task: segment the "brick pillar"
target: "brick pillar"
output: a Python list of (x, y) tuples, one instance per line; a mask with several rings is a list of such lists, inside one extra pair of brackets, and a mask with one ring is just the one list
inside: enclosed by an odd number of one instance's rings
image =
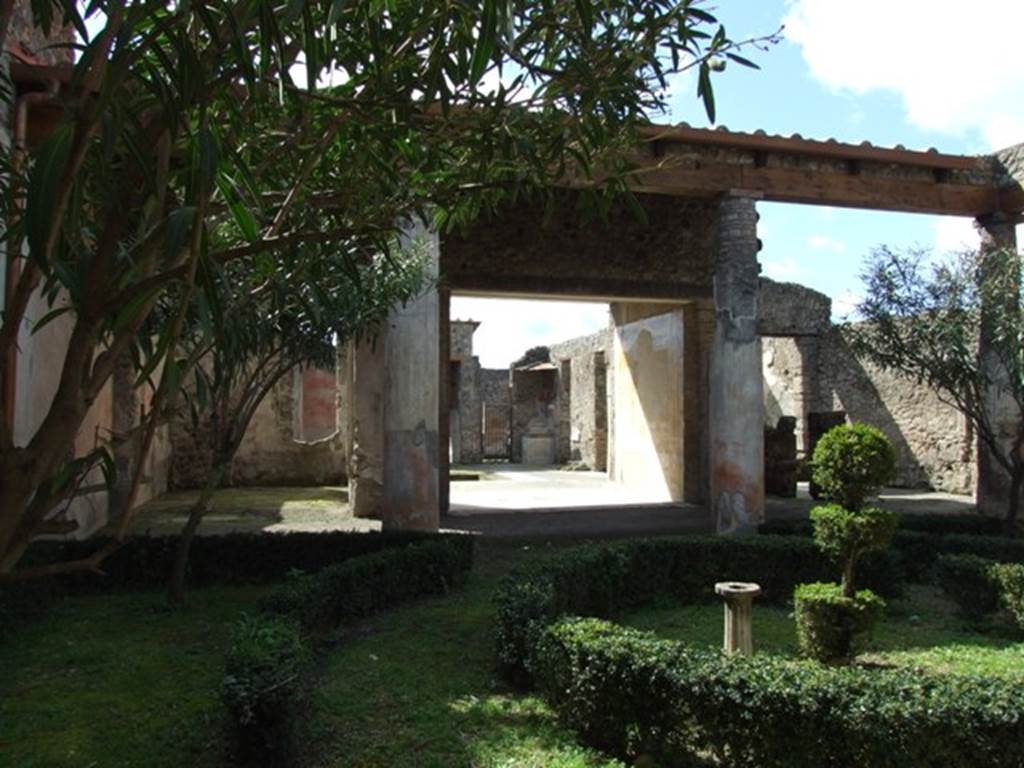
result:
[(709, 432), (710, 494), (718, 531), (722, 533), (743, 532), (763, 521), (764, 507), (763, 383), (761, 342), (758, 332), (760, 303), (756, 201), (743, 196), (726, 196), (721, 202), (714, 286), (715, 325), (710, 354), (709, 389)]
[[(1000, 383), (1009, 374), (989, 347), (989, 336), (984, 319), (984, 308), (979, 345), (979, 362), (994, 383), (986, 394), (986, 407), (990, 421), (995, 427), (1003, 444), (1009, 446), (1016, 431), (1019, 414), (1013, 398), (1000, 392)], [(987, 446), (979, 439), (977, 446), (976, 500), (979, 511), (985, 514), (1001, 517), (1006, 515), (1010, 493), (1010, 476), (996, 460)], [(1000, 249), (1016, 249), (1015, 221), (1001, 212), (976, 219), (976, 226), (981, 237), (981, 280), (985, 279), (986, 256)], [(1019, 297), (1014, 301), (1019, 305)]]

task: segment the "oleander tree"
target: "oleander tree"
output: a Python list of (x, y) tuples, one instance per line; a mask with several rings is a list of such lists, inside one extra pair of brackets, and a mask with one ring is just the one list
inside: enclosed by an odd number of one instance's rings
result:
[[(302, 245), (295, 245), (272, 256), (263, 254), (213, 269), (202, 276), (179, 343), (182, 353), (196, 362), (181, 390), (185, 407), (180, 418), (204, 461), (206, 480), (190, 508), (177, 547), (168, 586), (169, 603), (183, 606), (188, 556), (192, 540), (211, 504), (215, 492), (229, 476), (231, 465), (256, 410), (273, 388), (285, 377), (301, 366), (335, 367), (339, 347), (352, 340), (372, 335), (394, 306), (406, 303), (427, 285), (427, 258), (422, 241), (413, 240), (403, 247), (397, 243), (386, 252), (379, 252), (372, 240), (361, 247), (354, 242), (315, 259), (306, 259)], [(157, 315), (174, 312), (170, 306)]]
[[(750, 63), (700, 0), (483, 0), (477, 4), (444, 0), (193, 0), (187, 3), (153, 0), (29, 0), (35, 24), (47, 35), (67, 24), (75, 30), (74, 64), (58, 96), (63, 116), (44, 143), (26, 155), (19, 147), (2, 158), (0, 198), (5, 252), (23, 255), (0, 323), (0, 381), (12, 379), (11, 359), (32, 297), (42, 293), (53, 309), (37, 326), (61, 316), (70, 329), (55, 396), (26, 442), (16, 444), (7, 413), (0, 420), (0, 579), (9, 578), (34, 537), (75, 527), (66, 510), (87, 472), (110, 463), (107, 443), (84, 456), (74, 454), (74, 437), (118, 363), (130, 358), (157, 392), (136, 436), (141, 452), (149, 443), (156, 424), (172, 410), (184, 372), (181, 336), (202, 274), (260, 254), (271, 263), (299, 244), (305, 259), (321, 258), (347, 243), (373, 242), (384, 253), (402, 219), (427, 216), (441, 229), (461, 226), (508, 200), (571, 180), (598, 201), (627, 192), (637, 128), (665, 110), (669, 78), (687, 68), (697, 72), (698, 95), (713, 116), (712, 74), (727, 60)], [(15, 0), (0, 0), (0, 39), (6, 34)], [(154, 314), (161, 305), (178, 307), (152, 336)], [(105, 552), (58, 568), (95, 568)]]
[(1011, 480), (1005, 515), (1008, 532), (1018, 532), (1021, 498), (1024, 493), (1024, 299), (1021, 292), (1023, 263), (1021, 253), (1009, 248), (954, 254), (939, 260), (927, 249), (896, 250), (881, 246), (870, 255), (863, 272), (865, 298), (856, 307), (862, 320), (849, 328), (852, 349), (861, 358), (932, 389), (940, 399), (962, 414), (994, 461)]

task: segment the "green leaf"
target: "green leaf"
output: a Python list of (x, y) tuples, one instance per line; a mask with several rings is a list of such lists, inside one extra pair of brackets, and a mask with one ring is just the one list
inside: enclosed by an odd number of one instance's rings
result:
[(484, 0), (483, 12), (479, 36), (470, 61), (470, 84), (474, 86), (480, 81), (494, 53), (497, 33), (497, 10), (496, 6), (497, 0)]
[(39, 331), (51, 322), (71, 310), (70, 306), (65, 306), (52, 310), (42, 317), (39, 321), (35, 323), (32, 329), (32, 334), (38, 333)]
[(196, 206), (186, 206), (173, 211), (167, 216), (165, 243), (164, 242), (165, 258), (169, 261), (174, 261), (179, 257), (183, 249), (188, 245), (196, 216)]
[(58, 127), (41, 148), (36, 156), (29, 179), (25, 211), (26, 231), (30, 252), (28, 257), (45, 270), (47, 264), (45, 249), (51, 227), (60, 225), (53, 218), (57, 192), (68, 161), (73, 135), (72, 124), (65, 122)]
[(218, 178), (218, 187), (230, 211), (235, 222), (245, 239), (252, 243), (259, 238), (259, 228), (255, 218), (242, 198), (233, 179), (226, 174), (221, 174)]
[(759, 70), (760, 66), (754, 62), (739, 55), (726, 52), (726, 56), (733, 61), (734, 61), (743, 66)]

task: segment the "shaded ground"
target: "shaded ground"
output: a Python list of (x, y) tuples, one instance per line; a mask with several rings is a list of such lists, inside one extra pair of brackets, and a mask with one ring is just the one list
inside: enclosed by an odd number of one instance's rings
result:
[[(646, 503), (600, 473), (517, 467), (513, 465), (482, 465), (477, 481), (451, 482), (451, 512), (441, 517), (442, 528), (505, 538), (560, 538), (691, 533), (712, 532), (714, 523), (706, 507), (666, 503)], [(380, 530), (380, 521), (352, 517), (348, 505), (348, 491), (345, 487), (295, 488), (284, 487), (228, 488), (216, 493), (214, 507), (199, 529), (202, 536), (234, 531), (265, 531)], [(970, 512), (974, 507), (972, 497), (930, 492), (890, 489), (882, 494), (881, 502), (885, 507), (904, 514)], [(196, 492), (177, 492), (164, 495), (144, 505), (135, 526), (136, 532), (175, 533), (181, 530)], [(801, 484), (797, 499), (768, 498), (765, 511), (768, 519), (805, 517), (815, 502), (808, 496), (806, 484)], [(477, 468), (459, 468), (459, 474), (473, 474)]]
[[(354, 518), (350, 513), (348, 505), (348, 490), (344, 487), (325, 486), (321, 487), (259, 487), (222, 489), (215, 494), (212, 509), (203, 520), (199, 533), (209, 535), (238, 531), (265, 531), (270, 532), (348, 530), (380, 530), (380, 522)], [(198, 491), (180, 491), (165, 494), (145, 504), (140, 511), (134, 526), (134, 531), (158, 534), (179, 533), (186, 520), (189, 509), (198, 495)]]

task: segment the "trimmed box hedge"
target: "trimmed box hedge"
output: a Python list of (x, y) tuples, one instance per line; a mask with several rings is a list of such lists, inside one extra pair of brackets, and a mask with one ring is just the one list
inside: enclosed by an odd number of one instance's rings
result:
[(714, 763), (745, 768), (899, 768), (924, 766), (968, 768), (1018, 768), (1024, 764), (1024, 688), (1015, 682), (981, 678), (927, 675), (915, 670), (889, 671), (837, 668), (764, 656), (732, 658), (598, 620), (567, 618), (542, 632), (534, 659), (534, 675), (539, 687), (561, 718), (589, 744), (628, 760), (643, 756), (646, 763), (662, 765), (705, 764), (710, 755)]
[[(466, 538), (460, 534), (433, 534), (409, 532), (362, 532), (330, 531), (322, 532), (261, 533), (242, 532), (194, 537), (190, 549), (187, 578), (190, 585), (265, 583), (279, 579), (294, 570), (315, 571), (342, 561), (393, 547), (405, 546), (440, 537), (457, 540)], [(118, 589), (142, 589), (165, 586), (177, 547), (179, 535), (131, 537), (102, 563), (103, 577), (91, 572), (58, 577), (59, 586), (69, 592)], [(33, 544), (23, 560), (23, 567), (82, 559), (110, 543), (110, 538), (98, 536), (86, 540), (44, 541)]]
[[(726, 580), (754, 581), (762, 585), (762, 601), (779, 604), (788, 603), (797, 584), (833, 579), (837, 567), (828, 561), (810, 540), (798, 537), (757, 536), (744, 538), (726, 537), (673, 537), (633, 540), (572, 548), (529, 570), (520, 570), (507, 577), (497, 594), (497, 655), (505, 676), (522, 686), (530, 683), (531, 654), (545, 628), (565, 615), (608, 617), (662, 595), (688, 602), (715, 600), (714, 583)], [(894, 558), (883, 552), (865, 557), (861, 570), (863, 585), (885, 596), (898, 596), (903, 582)]]
[[(937, 559), (942, 554), (969, 554), (1001, 562), (1024, 563), (1024, 540), (1002, 536), (1004, 520), (976, 515), (928, 515), (902, 515), (892, 541), (892, 548), (898, 557), (906, 579), (916, 583), (930, 582)], [(810, 519), (768, 521), (757, 528), (760, 534), (802, 537), (810, 537), (813, 531)]]
[[(293, 571), (315, 572), (329, 566), (371, 553), (441, 539), (452, 541), (454, 546), (470, 551), (473, 542), (461, 534), (433, 534), (409, 532), (333, 532), (234, 533), (194, 537), (190, 550), (187, 577), (189, 587), (199, 587), (215, 584), (240, 584), (265, 583), (281, 579)], [(102, 573), (76, 573), (0, 587), (0, 624), (22, 621), (38, 614), (62, 596), (126, 590), (162, 589), (167, 585), (179, 536), (134, 536), (101, 564)], [(33, 544), (20, 565), (24, 568), (80, 559), (94, 553), (110, 542), (109, 538), (98, 536), (86, 540), (44, 541)]]

